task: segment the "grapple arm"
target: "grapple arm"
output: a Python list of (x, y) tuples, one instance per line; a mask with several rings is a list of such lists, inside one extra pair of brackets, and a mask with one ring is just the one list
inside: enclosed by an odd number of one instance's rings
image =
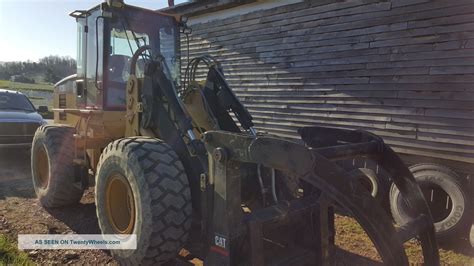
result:
[[(293, 175), (321, 191), (321, 199), (327, 198), (347, 210), (362, 227), (373, 242), (384, 263), (388, 265), (407, 265), (408, 261), (402, 243), (416, 236), (420, 237), (424, 258), (424, 262), (428, 265), (439, 265), (439, 258), (433, 224), (429, 210), (415, 179), (397, 155), (377, 137), (367, 132), (335, 129), (318, 127), (303, 128), (300, 132), (308, 147), (285, 140), (271, 137), (253, 137), (240, 134), (216, 131), (205, 133), (205, 142), (207, 151), (214, 156), (214, 164), (212, 176), (214, 187), (223, 189), (224, 194), (214, 193), (214, 206), (221, 206), (220, 211), (227, 211), (231, 213), (239, 213), (225, 208), (232, 208), (232, 199), (224, 196), (232, 192), (232, 186), (225, 188), (226, 180), (234, 180), (238, 174), (231, 169), (238, 169), (238, 165), (242, 163), (253, 163), (280, 170)], [(362, 186), (351, 179), (350, 175), (332, 161), (349, 156), (354, 156), (357, 151), (375, 158), (393, 175), (395, 183), (402, 193), (408, 204), (418, 215), (409, 223), (396, 230), (387, 214)], [(240, 221), (226, 220), (214, 215), (213, 224), (230, 222), (229, 227), (214, 227), (214, 232), (216, 236), (229, 234), (229, 228), (237, 228)], [(334, 146), (320, 145), (327, 138), (331, 138)], [(254, 264), (260, 264), (263, 260), (258, 256), (251, 256)], [(252, 245), (252, 241), (258, 243), (257, 237), (251, 237), (251, 246), (260, 246), (256, 244)], [(228, 256), (232, 257), (232, 250), (228, 250)], [(289, 206), (303, 203), (291, 202)], [(246, 221), (251, 230), (252, 222)], [(286, 212), (285, 216), (292, 216), (291, 212)], [(213, 253), (213, 258), (219, 257), (217, 253)], [(226, 163), (222, 164), (224, 156)], [(269, 211), (264, 209), (257, 212)], [(219, 233), (220, 228), (225, 231)]]
[[(407, 204), (419, 216), (413, 217), (411, 221), (401, 227), (398, 235), (401, 240), (406, 241), (418, 235), (422, 244), (426, 265), (432, 265), (439, 264), (439, 256), (434, 231), (434, 226), (429, 208), (417, 183), (411, 172), (406, 166), (401, 159), (389, 146), (385, 144), (381, 138), (367, 131), (355, 130), (357, 131), (326, 127), (305, 127), (298, 130), (303, 140), (310, 148), (316, 156), (319, 154), (331, 160), (339, 160), (352, 157), (359, 155), (370, 157), (377, 161), (392, 177), (393, 181), (400, 191)], [(327, 147), (320, 147), (325, 143), (330, 143), (337, 146)]]

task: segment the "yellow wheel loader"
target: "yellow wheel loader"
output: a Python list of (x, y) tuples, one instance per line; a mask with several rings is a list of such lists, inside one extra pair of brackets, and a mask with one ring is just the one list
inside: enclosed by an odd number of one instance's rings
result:
[[(402, 243), (417, 237), (422, 245), (425, 264), (440, 264), (431, 215), (421, 192), (412, 175), (399, 158), (380, 138), (367, 132), (321, 127), (306, 127), (298, 130), (302, 140), (298, 142), (256, 132), (251, 115), (234, 94), (225, 79), (224, 71), (219, 62), (208, 55), (192, 59), (181, 76), (180, 34), (188, 30), (185, 21), (179, 16), (127, 5), (121, 1), (107, 1), (87, 10), (74, 11), (70, 15), (77, 20), (78, 30), (77, 74), (64, 79), (54, 86), (54, 124), (39, 127), (33, 140), (31, 165), (34, 188), (41, 204), (46, 207), (58, 207), (78, 203), (85, 189), (94, 185), (98, 222), (103, 234), (137, 235), (137, 250), (111, 250), (111, 254), (122, 264), (162, 264), (176, 261), (178, 252), (184, 247), (207, 265), (316, 265), (334, 263), (334, 210), (339, 209), (350, 215), (360, 224), (372, 241), (384, 263), (388, 265), (407, 265), (408, 260)], [(336, 162), (358, 156), (365, 156), (378, 162), (392, 177), (411, 210), (411, 221), (396, 230), (388, 215), (354, 175), (344, 171)], [(207, 73), (203, 81), (196, 80), (203, 73)]]

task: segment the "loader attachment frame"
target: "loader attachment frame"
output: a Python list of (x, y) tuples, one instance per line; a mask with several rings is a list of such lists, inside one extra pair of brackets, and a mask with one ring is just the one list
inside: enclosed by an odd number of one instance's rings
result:
[[(255, 137), (241, 134), (218, 131), (205, 132), (204, 139), (205, 145), (210, 157), (210, 172), (209, 185), (213, 187), (213, 208), (211, 212), (212, 225), (209, 231), (210, 249), (207, 261), (214, 265), (233, 265), (237, 259), (236, 243), (243, 237), (247, 237), (251, 247), (251, 265), (264, 265), (262, 248), (263, 230), (267, 224), (280, 220), (291, 220), (296, 213), (311, 210), (317, 210), (318, 218), (312, 228), (320, 234), (315, 240), (312, 258), (315, 264), (327, 264), (330, 260), (330, 237), (329, 227), (333, 223), (332, 216), (328, 215), (329, 205), (338, 206), (349, 212), (365, 231), (372, 241), (384, 263), (388, 265), (407, 265), (408, 261), (402, 244), (415, 237), (420, 238), (425, 264), (430, 265), (439, 265), (439, 257), (431, 215), (422, 194), (414, 178), (398, 156), (379, 138), (369, 132), (320, 127), (309, 127), (298, 130), (307, 146), (290, 141), (267, 136)], [(317, 189), (321, 193), (308, 195), (283, 203), (260, 209), (250, 214), (242, 214), (240, 202), (240, 166), (247, 163), (259, 164), (282, 171)], [(362, 186), (353, 180), (350, 175), (337, 165), (334, 161), (357, 155), (365, 155), (376, 159), (393, 177), (394, 182), (400, 190), (408, 204), (417, 215), (412, 221), (396, 230), (387, 214)], [(336, 146), (323, 146), (318, 143), (329, 143)]]

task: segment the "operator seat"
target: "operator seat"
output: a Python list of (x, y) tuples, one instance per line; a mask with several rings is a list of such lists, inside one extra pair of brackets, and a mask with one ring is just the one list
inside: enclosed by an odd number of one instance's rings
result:
[(136, 67), (136, 77), (138, 78), (142, 78), (144, 77), (145, 67), (146, 60), (142, 58), (140, 58), (137, 60)]
[(131, 57), (124, 55), (110, 55), (108, 62), (108, 86), (106, 94), (106, 102), (107, 106), (118, 107), (124, 106), (126, 102), (126, 96), (125, 91), (128, 78), (129, 74), (129, 70), (130, 61)]

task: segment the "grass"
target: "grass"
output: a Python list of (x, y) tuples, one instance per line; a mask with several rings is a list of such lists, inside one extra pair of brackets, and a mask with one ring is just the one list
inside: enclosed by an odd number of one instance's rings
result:
[(1, 234), (0, 235), (0, 265), (34, 265), (34, 263), (29, 259), (27, 254), (17, 249), (16, 245), (8, 239), (5, 235)]
[(50, 84), (44, 83), (38, 83), (32, 84), (26, 83), (14, 82), (6, 80), (0, 80), (0, 89), (3, 89), (2, 88), (11, 90), (18, 91), (25, 93), (29, 96), (28, 97), (36, 107), (42, 105), (47, 105), (50, 109), (52, 106), (52, 102), (48, 104), (45, 104), (44, 101), (45, 99), (41, 97), (30, 95), (32, 94), (28, 92), (34, 91), (47, 92), (52, 93), (54, 88), (54, 86)]
[(0, 88), (2, 88), (14, 90), (36, 90), (52, 92), (54, 87), (50, 84), (44, 83), (37, 83), (31, 84), (27, 83), (13, 82), (6, 80), (0, 80)]
[[(354, 252), (358, 250), (358, 254), (376, 261), (380, 261), (380, 259), (375, 248), (366, 234), (357, 222), (351, 218), (342, 216), (337, 216), (336, 221), (336, 245), (346, 250)], [(474, 257), (450, 250), (440, 248), (439, 250), (441, 265), (474, 265)], [(409, 259), (411, 265), (422, 264), (422, 255), (421, 248), (417, 241), (418, 240), (411, 240), (404, 244), (406, 253)]]

